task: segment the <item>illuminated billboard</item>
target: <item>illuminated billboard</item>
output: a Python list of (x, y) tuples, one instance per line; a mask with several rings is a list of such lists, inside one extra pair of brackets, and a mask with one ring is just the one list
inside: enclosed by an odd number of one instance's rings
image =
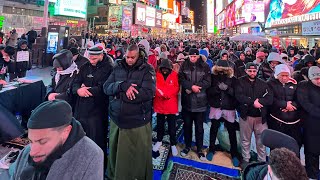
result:
[(231, 3), (226, 9), (226, 13), (225, 22), (226, 27), (233, 27), (235, 24), (235, 3)]
[(146, 6), (142, 4), (138, 3), (136, 3), (135, 12), (135, 24), (141, 25), (145, 25), (146, 23)]
[(310, 1), (302, 0), (282, 0), (281, 2), (277, 0), (271, 0), (265, 3), (266, 21), (266, 28), (269, 28), (275, 26), (290, 24), (298, 23), (320, 19), (320, 0), (314, 0)]
[(235, 4), (235, 25), (244, 24), (242, 23), (259, 22), (264, 22), (265, 20), (264, 2), (260, 1), (244, 0), (236, 0), (234, 4)]
[(214, 17), (215, 19), (214, 10), (214, 0), (207, 0), (207, 32), (210, 33), (214, 33)]
[(223, 0), (215, 0), (216, 2), (216, 13), (219, 14), (223, 9)]
[(154, 27), (155, 26), (156, 10), (156, 9), (149, 6), (147, 6), (146, 9), (146, 26), (150, 26)]
[(219, 29), (224, 29), (225, 27), (225, 21), (226, 11), (225, 10), (221, 12), (217, 17), (218, 30)]
[(159, 7), (161, 8), (168, 9), (168, 0), (159, 0)]
[(68, 16), (73, 17), (86, 18), (87, 12), (87, 0), (56, 0), (54, 15)]

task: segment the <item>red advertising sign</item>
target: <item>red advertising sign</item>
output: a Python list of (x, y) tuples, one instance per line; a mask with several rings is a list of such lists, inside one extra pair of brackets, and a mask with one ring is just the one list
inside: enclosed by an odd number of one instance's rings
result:
[(277, 47), (275, 48), (279, 49), (281, 45), (280, 44), (280, 38), (278, 37), (272, 37), (272, 46)]

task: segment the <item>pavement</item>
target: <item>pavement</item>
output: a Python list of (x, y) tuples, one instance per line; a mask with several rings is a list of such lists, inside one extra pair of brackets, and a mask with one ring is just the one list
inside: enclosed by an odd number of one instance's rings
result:
[(52, 68), (52, 66), (50, 66), (48, 67), (41, 68), (37, 67), (33, 67), (31, 70), (27, 71), (27, 76), (34, 76), (41, 77), (46, 87), (47, 86), (50, 84), (52, 77), (50, 73)]

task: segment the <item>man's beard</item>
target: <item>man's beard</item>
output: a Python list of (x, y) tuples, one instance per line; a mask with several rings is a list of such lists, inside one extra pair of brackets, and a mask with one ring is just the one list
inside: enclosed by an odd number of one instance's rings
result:
[[(37, 165), (41, 165), (46, 163), (49, 159), (54, 158), (55, 158), (54, 155), (54, 154), (62, 149), (63, 144), (62, 139), (48, 156), (47, 154), (44, 159), (42, 161), (38, 162), (33, 162)], [(33, 155), (31, 158), (33, 159)]]

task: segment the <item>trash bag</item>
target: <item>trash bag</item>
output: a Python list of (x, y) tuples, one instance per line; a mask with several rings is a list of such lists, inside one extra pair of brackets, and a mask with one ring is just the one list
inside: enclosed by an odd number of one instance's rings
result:
[(19, 122), (14, 115), (1, 105), (0, 106), (0, 143), (3, 143), (18, 137), (22, 135), (24, 132), (24, 131)]

